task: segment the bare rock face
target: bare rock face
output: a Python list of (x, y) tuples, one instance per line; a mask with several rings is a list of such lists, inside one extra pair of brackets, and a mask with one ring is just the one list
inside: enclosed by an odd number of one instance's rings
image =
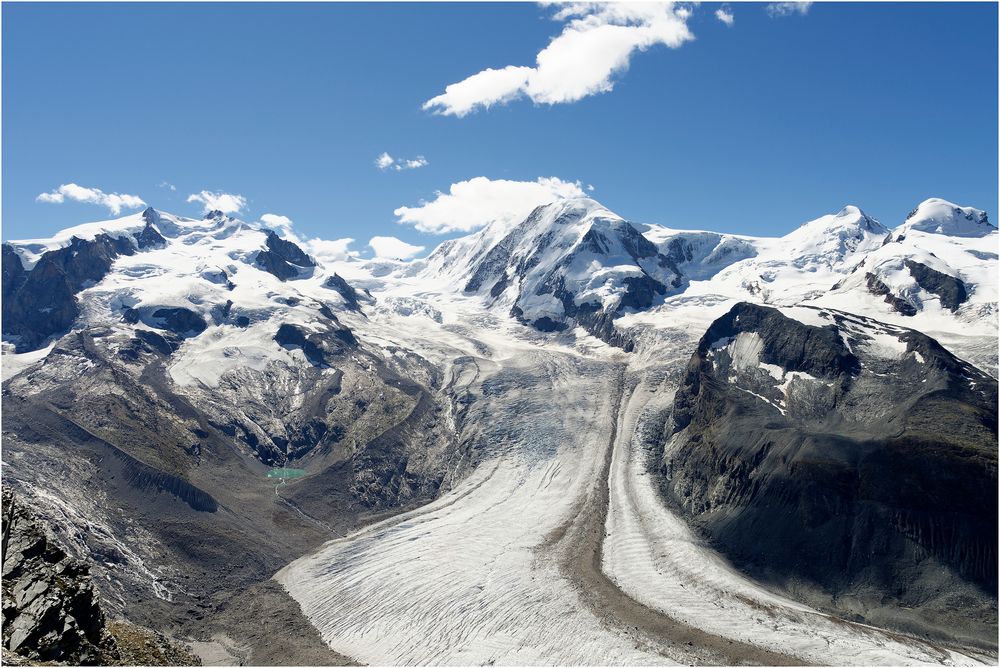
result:
[(44, 253), (35, 266), (29, 271), (25, 270), (18, 256), (8, 244), (3, 247), (3, 334), (17, 337), (17, 351), (22, 352), (38, 349), (50, 336), (67, 331), (80, 314), (75, 295), (86, 287), (100, 281), (109, 271), (114, 260), (121, 255), (132, 255), (136, 251), (130, 240), (99, 234), (92, 240), (85, 240), (74, 237), (68, 246)]
[(906, 259), (905, 265), (919, 286), (940, 298), (942, 306), (954, 312), (968, 299), (968, 291), (964, 281), (937, 271), (921, 263)]
[(143, 211), (142, 217), (145, 221), (145, 227), (135, 236), (136, 246), (139, 250), (144, 250), (152, 248), (160, 248), (166, 246), (166, 240), (155, 226), (161, 222), (160, 214), (153, 207), (149, 207)]
[(58, 546), (50, 542), (43, 529), (9, 489), (3, 491), (3, 647), (29, 659), (40, 661), (55, 661), (84, 665), (104, 664), (114, 649), (104, 631), (105, 620), (86, 564), (68, 555)]
[(835, 311), (810, 310), (819, 327), (790, 318), (775, 309), (743, 303), (715, 322), (700, 341), (675, 400), (663, 445), (663, 493), (709, 541), (741, 568), (777, 586), (820, 593), (811, 602), (878, 623), (920, 633), (953, 632), (983, 637), (995, 634), (997, 541), (997, 382), (918, 332)]
[(273, 231), (269, 231), (266, 240), (267, 250), (262, 251), (257, 255), (256, 264), (262, 269), (272, 274), (283, 281), (298, 278), (317, 264), (300, 248), (292, 242), (280, 238)]
[(363, 293), (359, 292), (344, 279), (336, 273), (324, 282), (324, 287), (334, 290), (342, 296), (345, 301), (347, 306), (352, 310), (361, 311), (360, 302), (364, 301), (371, 304), (375, 301), (367, 291)]
[(108, 621), (102, 609), (98, 593), (93, 585), (88, 564), (68, 554), (49, 537), (42, 524), (8, 488), (3, 490), (3, 664), (32, 665), (41, 661), (72, 665), (201, 665), (197, 657), (162, 634), (121, 620)]
[(152, 315), (157, 321), (160, 327), (181, 336), (199, 334), (207, 328), (204, 318), (191, 310), (183, 307), (175, 307), (171, 308), (161, 308), (154, 311)]

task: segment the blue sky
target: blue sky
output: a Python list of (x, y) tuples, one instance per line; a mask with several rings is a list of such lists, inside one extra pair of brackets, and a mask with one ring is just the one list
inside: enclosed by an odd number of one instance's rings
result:
[[(535, 65), (535, 57), (577, 17), (553, 17), (559, 9), (531, 4), (8, 4), (3, 5), (2, 211), (4, 239), (44, 236), (76, 223), (113, 217), (107, 207), (63, 197), (61, 205), (36, 199), (65, 183), (135, 196), (162, 210), (197, 217), (203, 208), (187, 198), (204, 190), (242, 195), (247, 201), (239, 217), (252, 221), (267, 213), (289, 217), (301, 237), (354, 238), (360, 251), (372, 236), (393, 236), (429, 248), (458, 232), (453, 224), (430, 222), (420, 203), (470, 178), (532, 182), (542, 177), (579, 187), (630, 221), (775, 236), (851, 202), (892, 227), (927, 196), (997, 211), (997, 7), (994, 3), (820, 4), (776, 16), (761, 4), (732, 4), (732, 26), (715, 17), (719, 4), (700, 4), (679, 21), (689, 35), (670, 47), (660, 42), (628, 54), (628, 67), (610, 76), (612, 90), (553, 105), (522, 97), (459, 117), (422, 106), (453, 84), (488, 68)], [(426, 166), (380, 170), (374, 162), (384, 151), (399, 159), (425, 158)], [(411, 224), (399, 224), (395, 209), (411, 206)], [(451, 230), (442, 236), (413, 229), (419, 227)], [(539, 83), (536, 98), (553, 95)]]

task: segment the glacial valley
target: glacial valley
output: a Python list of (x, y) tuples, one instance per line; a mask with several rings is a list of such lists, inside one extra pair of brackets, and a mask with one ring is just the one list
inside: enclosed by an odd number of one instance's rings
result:
[[(146, 627), (189, 647), (205, 664), (453, 664), (972, 665), (997, 661), (997, 230), (980, 210), (930, 198), (892, 227), (850, 205), (775, 239), (675, 229), (626, 221), (590, 198), (542, 205), (517, 225), (498, 223), (442, 244), (423, 260), (319, 262), (308, 241), (214, 212), (197, 221), (155, 210), (3, 245), (3, 479), (67, 554), (87, 564), (106, 616)], [(25, 620), (24, 648), (48, 632), (40, 619)]]

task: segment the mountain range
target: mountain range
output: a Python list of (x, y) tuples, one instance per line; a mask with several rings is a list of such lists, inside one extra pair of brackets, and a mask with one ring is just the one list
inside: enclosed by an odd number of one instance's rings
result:
[[(983, 211), (929, 198), (891, 228), (852, 205), (771, 239), (629, 222), (590, 198), (541, 205), (517, 225), (499, 221), (442, 244), (422, 260), (321, 262), (296, 235), (212, 212), (197, 220), (156, 210), (68, 228), (53, 237), (2, 244), (4, 484), (26, 500), (67, 555), (89, 564), (105, 612), (236, 662), (269, 661), (268, 636), (256, 630), (260, 618), (282, 614), (301, 662), (436, 663), (580, 663), (599, 654), (609, 663), (710, 662), (969, 663), (996, 658), (998, 232)], [(244, 612), (249, 601), (260, 601), (259, 618)]]

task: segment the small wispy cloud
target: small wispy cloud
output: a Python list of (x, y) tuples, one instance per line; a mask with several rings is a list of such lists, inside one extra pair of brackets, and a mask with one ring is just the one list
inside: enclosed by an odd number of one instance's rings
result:
[(793, 2), (775, 2), (767, 4), (765, 9), (771, 17), (782, 17), (794, 14), (804, 15), (807, 14), (810, 8), (813, 3), (809, 1)]
[(615, 84), (615, 77), (627, 69), (632, 55), (658, 45), (677, 48), (694, 38), (686, 23), (692, 12), (687, 5), (664, 2), (570, 2), (559, 5), (554, 18), (565, 23), (561, 33), (536, 55), (534, 66), (508, 66), (498, 69), (489, 68), (447, 86), (444, 92), (424, 103), (423, 108), (436, 113), (461, 117), (473, 112), (524, 97), (540, 104), (571, 103), (592, 95), (611, 91)]
[(375, 163), (378, 168), (383, 171), (390, 170), (400, 171), (420, 168), (430, 164), (424, 156), (420, 156), (410, 159), (399, 159), (392, 157), (388, 152), (384, 152), (376, 158)]
[(120, 214), (123, 209), (130, 209), (142, 207), (147, 205), (141, 198), (135, 195), (116, 193), (106, 193), (97, 188), (88, 188), (72, 183), (61, 185), (52, 191), (39, 194), (36, 198), (37, 202), (60, 204), (67, 200), (99, 205), (105, 207), (114, 215)]
[(728, 5), (724, 5), (715, 11), (716, 18), (727, 26), (732, 26), (734, 23), (734, 15)]
[(300, 243), (310, 255), (322, 263), (349, 260), (358, 257), (361, 253), (350, 249), (350, 245), (354, 243), (356, 239), (350, 238), (345, 238), (333, 240), (327, 240), (318, 238), (314, 238)]
[(398, 223), (412, 225), (419, 231), (435, 234), (472, 231), (495, 221), (513, 225), (524, 219), (536, 206), (562, 199), (585, 196), (580, 182), (565, 181), (556, 177), (541, 177), (534, 181), (494, 180), (481, 176), (452, 184), (447, 193), (438, 191), (433, 200), (421, 202), (418, 206), (397, 208), (394, 212)]
[(176, 186), (166, 181), (162, 181), (157, 187), (165, 189), (175, 192), (177, 190)]
[(226, 214), (231, 213), (237, 213), (246, 207), (247, 203), (246, 198), (241, 195), (215, 191), (202, 190), (198, 193), (192, 194), (187, 198), (187, 202), (196, 202), (202, 204), (204, 213), (216, 210)]
[(266, 213), (260, 216), (260, 221), (269, 227), (269, 228), (281, 230), (290, 230), (293, 224), (292, 220), (286, 216), (270, 213)]
[(371, 238), (368, 245), (374, 251), (375, 257), (385, 259), (392, 259), (403, 260), (410, 259), (424, 250), (424, 246), (413, 245), (391, 236), (376, 236)]

